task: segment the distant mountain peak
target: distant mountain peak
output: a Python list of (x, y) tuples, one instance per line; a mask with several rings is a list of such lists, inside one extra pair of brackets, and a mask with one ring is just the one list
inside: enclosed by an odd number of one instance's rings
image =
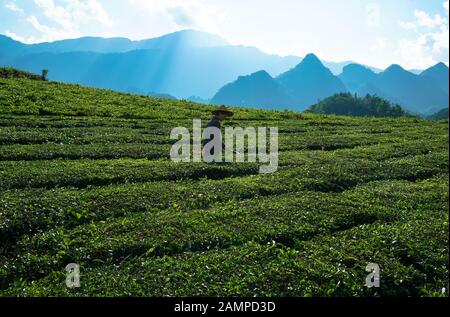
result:
[(397, 64), (393, 64), (389, 66), (385, 71), (386, 73), (391, 72), (407, 72), (404, 68)]
[(448, 73), (449, 68), (445, 63), (441, 62), (440, 62), (436, 64), (435, 65), (430, 67), (422, 72), (422, 73), (426, 73), (430, 71), (447, 71)]
[(263, 70), (262, 70), (255, 72), (248, 75), (244, 75), (238, 76), (237, 80), (233, 83), (243, 84), (242, 83), (267, 83), (270, 82), (271, 84), (274, 80), (267, 71)]
[(219, 38), (224, 41), (225, 41), (220, 35), (203, 31), (201, 31), (193, 29), (185, 29), (181, 30), (170, 33), (164, 35), (162, 36), (169, 35), (188, 35), (201, 36), (208, 37)]
[(361, 71), (366, 72), (375, 73), (373, 70), (366, 66), (356, 63), (351, 63), (343, 67), (343, 72), (354, 71)]
[(293, 74), (301, 72), (315, 72), (326, 73), (330, 75), (332, 75), (331, 71), (325, 66), (324, 65), (316, 55), (312, 53), (310, 53), (305, 56), (299, 64), (289, 71), (285, 73), (280, 75), (282, 77), (287, 74)]
[(306, 64), (312, 64), (323, 65), (319, 58), (314, 54), (312, 53), (308, 53), (304, 58), (301, 63)]
[(158, 41), (171, 40), (180, 41), (185, 43), (193, 47), (202, 47), (221, 46), (230, 45), (225, 39), (218, 35), (206, 32), (189, 29), (186, 29), (163, 35), (159, 37), (147, 39), (139, 41), (140, 42)]
[(363, 65), (355, 63), (353, 63), (344, 67), (342, 73), (338, 77), (342, 80), (346, 87), (352, 92), (356, 92), (361, 89), (368, 83), (374, 80), (377, 76), (375, 72), (369, 68)]
[(448, 69), (449, 68), (444, 62), (440, 62), (435, 65), (432, 67), (436, 67)]
[(260, 70), (260, 71), (255, 72), (249, 75), (249, 76), (253, 77), (264, 78), (268, 78), (273, 79), (268, 72), (264, 70)]
[(244, 106), (252, 106), (274, 108), (283, 108), (292, 105), (292, 101), (290, 97), (280, 84), (264, 70), (260, 70), (249, 75), (240, 76), (234, 81), (223, 86), (215, 95), (211, 100), (211, 103), (216, 104), (220, 104)]
[(313, 54), (308, 54), (296, 67), (284, 73), (277, 77), (278, 81), (286, 88), (288, 93), (294, 98), (298, 109), (303, 109), (315, 103), (320, 99), (327, 97), (332, 94), (347, 91), (344, 85), (340, 79), (332, 74), (332, 73), (328, 68), (324, 66), (317, 56)]
[(421, 72), (419, 76), (422, 77), (431, 78), (448, 96), (449, 78), (449, 69), (447, 65), (441, 62)]

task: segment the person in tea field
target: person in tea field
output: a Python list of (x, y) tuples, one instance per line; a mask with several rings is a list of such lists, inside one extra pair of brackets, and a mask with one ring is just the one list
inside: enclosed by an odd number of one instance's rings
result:
[[(212, 111), (212, 119), (207, 123), (206, 128), (210, 127), (214, 127), (220, 129), (221, 129), (221, 122), (225, 120), (225, 119), (233, 116), (234, 114), (231, 110), (227, 109), (224, 105), (222, 105), (216, 109)], [(213, 140), (214, 140), (214, 136), (212, 133), (209, 138), (208, 138), (203, 141), (203, 145), (207, 144), (208, 143)], [(209, 154), (214, 157), (214, 148), (213, 146), (210, 150)], [(221, 140), (222, 144), (222, 150), (225, 150), (225, 146), (223, 142)]]

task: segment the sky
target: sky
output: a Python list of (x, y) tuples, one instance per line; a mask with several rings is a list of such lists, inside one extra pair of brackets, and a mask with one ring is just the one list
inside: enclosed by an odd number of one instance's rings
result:
[(383, 69), (392, 64), (399, 64), (408, 69), (423, 69), (440, 62), (449, 63), (449, 1), (438, 0), (252, 0), (0, 0), (0, 33), (25, 43), (34, 43), (86, 36), (125, 37), (135, 40), (149, 38), (185, 29), (193, 29), (218, 34), (234, 45), (254, 46), (265, 52), (280, 55), (293, 55), (302, 57), (312, 52), (324, 60), (339, 62), (349, 60)]

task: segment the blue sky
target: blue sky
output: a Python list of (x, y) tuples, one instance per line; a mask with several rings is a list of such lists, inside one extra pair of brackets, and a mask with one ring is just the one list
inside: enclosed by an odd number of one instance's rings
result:
[(324, 60), (339, 61), (351, 60), (377, 67), (384, 68), (391, 64), (396, 63), (408, 68), (422, 69), (441, 61), (449, 63), (449, 25), (448, 0), (275, 0), (0, 0), (0, 32), (22, 42), (33, 43), (85, 36), (124, 37), (140, 39), (158, 36), (182, 29), (196, 29), (221, 35), (232, 44), (255, 46), (268, 53), (303, 56), (311, 51)]

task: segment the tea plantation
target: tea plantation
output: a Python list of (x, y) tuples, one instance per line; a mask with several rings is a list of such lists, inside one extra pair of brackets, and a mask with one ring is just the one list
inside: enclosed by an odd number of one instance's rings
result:
[[(448, 224), (449, 131), (447, 121), (430, 121), (413, 118), (358, 118), (234, 108), (235, 116), (224, 126), (277, 126), (279, 130), (280, 161), (278, 171), (272, 174), (258, 174), (259, 163), (240, 163), (218, 164), (172, 162), (169, 157), (171, 128), (178, 126), (192, 127), (192, 118), (209, 119), (212, 107), (185, 101), (166, 100), (45, 81), (8, 78), (0, 81), (0, 296), (364, 296), (448, 296), (449, 273)], [(81, 268), (81, 288), (67, 289), (65, 265), (77, 262)], [(380, 288), (365, 288), (367, 263), (377, 263), (380, 268)]]

